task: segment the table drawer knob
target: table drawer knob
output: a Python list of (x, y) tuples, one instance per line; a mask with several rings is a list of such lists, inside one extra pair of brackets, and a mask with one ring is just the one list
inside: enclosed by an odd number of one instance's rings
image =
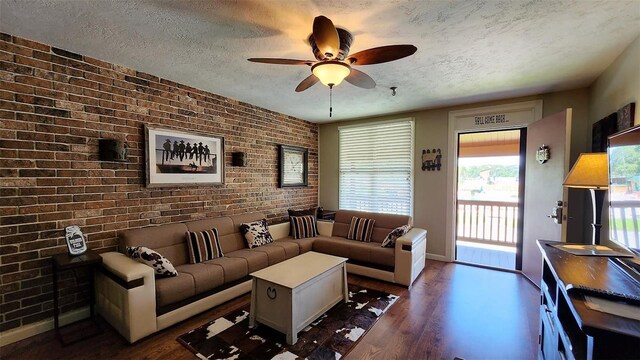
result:
[(277, 295), (276, 289), (271, 287), (268, 287), (267, 290), (267, 297), (272, 300), (276, 299)]

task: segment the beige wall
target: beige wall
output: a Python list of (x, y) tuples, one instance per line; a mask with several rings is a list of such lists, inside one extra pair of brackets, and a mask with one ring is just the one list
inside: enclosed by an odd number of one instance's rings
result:
[(591, 123), (595, 123), (606, 116), (616, 111), (623, 106), (631, 102), (636, 102), (635, 117), (635, 124), (640, 124), (640, 104), (638, 104), (640, 97), (640, 36), (630, 44), (630, 45), (596, 80), (590, 87), (590, 102), (589, 116)]
[[(588, 114), (588, 89), (575, 90), (548, 94), (472, 104), (461, 106), (428, 110), (347, 122), (350, 124), (363, 123), (410, 117), (414, 118), (416, 122), (414, 177), (414, 225), (428, 229), (427, 253), (434, 255), (445, 256), (446, 208), (447, 169), (444, 165), (442, 171), (422, 171), (420, 161), (422, 148), (439, 148), (444, 151), (442, 163), (447, 165), (448, 133), (448, 117), (449, 111), (541, 99), (543, 100), (543, 115), (546, 116), (563, 110), (568, 107), (574, 108), (572, 136), (572, 161), (576, 160), (577, 154), (584, 151), (589, 141), (591, 125)], [(344, 123), (320, 124), (319, 135), (319, 151), (320, 190), (319, 204), (328, 209), (338, 209), (339, 188), (338, 155), (338, 127)], [(575, 204), (576, 211), (570, 232), (580, 237), (584, 228), (582, 211), (583, 205), (583, 194), (575, 194), (576, 200), (569, 199)]]
[[(638, 37), (601, 75), (590, 87), (590, 95), (591, 101), (590, 105), (589, 118), (591, 123), (595, 123), (606, 116), (616, 111), (621, 107), (631, 102), (636, 102), (635, 119), (635, 124), (640, 126), (640, 37)], [(603, 207), (601, 237), (608, 240), (608, 210), (607, 199)], [(591, 222), (591, 205), (589, 201), (588, 206), (587, 222)]]

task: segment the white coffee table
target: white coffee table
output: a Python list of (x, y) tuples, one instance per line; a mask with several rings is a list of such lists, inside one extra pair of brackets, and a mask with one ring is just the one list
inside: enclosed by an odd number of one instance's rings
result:
[(319, 317), (341, 300), (348, 301), (348, 291), (346, 273), (346, 258), (339, 257), (313, 252), (309, 252), (249, 274), (253, 277), (249, 326), (254, 327), (257, 321), (285, 334), (287, 343), (293, 346), (297, 341), (297, 333)]

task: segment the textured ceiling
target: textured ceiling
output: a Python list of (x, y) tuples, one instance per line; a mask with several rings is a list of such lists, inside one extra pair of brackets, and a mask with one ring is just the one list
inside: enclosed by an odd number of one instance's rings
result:
[[(518, 1), (461, 1), (305, 0), (190, 1), (130, 0), (0, 0), (0, 31), (50, 44), (65, 49), (112, 62), (266, 108), (315, 122), (341, 120), (576, 88), (589, 85), (640, 33), (640, 0)], [(334, 89), (333, 97), (334, 118), (328, 118), (329, 89), (319, 83), (303, 93), (293, 92), (298, 83), (310, 74), (310, 67), (261, 64), (247, 62), (248, 57), (275, 57), (313, 59), (307, 39), (314, 17), (323, 14), (356, 36), (350, 53), (373, 47), (394, 44), (414, 44), (419, 49), (415, 55), (395, 62), (357, 67), (372, 77), (379, 84), (374, 90), (361, 89), (345, 82)], [(390, 86), (398, 86), (397, 96), (391, 97)]]

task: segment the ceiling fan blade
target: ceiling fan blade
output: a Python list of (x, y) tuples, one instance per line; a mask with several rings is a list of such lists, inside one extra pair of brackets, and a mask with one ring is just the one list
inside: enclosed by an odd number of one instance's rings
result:
[(319, 50), (324, 54), (330, 54), (329, 58), (335, 57), (340, 52), (340, 39), (337, 31), (331, 20), (324, 16), (319, 16), (314, 19), (313, 26), (313, 38)]
[(312, 65), (315, 61), (305, 60), (288, 59), (278, 58), (249, 58), (248, 61), (260, 63), (276, 64), (287, 65)]
[(301, 92), (309, 88), (318, 82), (320, 80), (314, 75), (312, 74), (306, 78), (296, 87), (295, 91), (297, 92)]
[(376, 84), (374, 80), (368, 75), (361, 71), (351, 68), (351, 73), (344, 79), (348, 82), (354, 85), (362, 88), (369, 89), (375, 88)]
[(352, 65), (362, 65), (377, 64), (397, 60), (414, 54), (418, 49), (412, 45), (390, 45), (386, 46), (378, 47), (365, 50), (355, 53), (348, 58)]

